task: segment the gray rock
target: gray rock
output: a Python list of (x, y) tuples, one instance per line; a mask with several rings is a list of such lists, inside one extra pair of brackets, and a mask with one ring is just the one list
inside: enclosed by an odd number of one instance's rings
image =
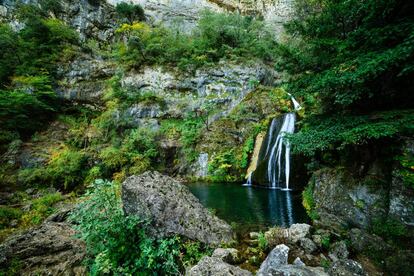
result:
[(392, 248), (380, 237), (376, 235), (372, 234), (368, 234), (367, 232), (357, 228), (350, 229), (349, 235), (351, 243), (351, 247), (358, 252), (365, 252), (363, 251), (370, 252), (381, 252), (385, 253), (387, 252), (391, 252)]
[(349, 251), (348, 251), (346, 243), (344, 241), (340, 241), (335, 243), (331, 245), (331, 247), (328, 255), (332, 261), (337, 261), (343, 259), (348, 259), (349, 255)]
[(288, 232), (288, 236), (289, 242), (293, 243), (297, 243), (299, 240), (304, 238), (309, 237), (310, 233), (310, 228), (312, 227), (308, 224), (293, 224), (289, 227)]
[(347, 259), (349, 260), (339, 260), (335, 262), (333, 262), (328, 270), (328, 274), (331, 276), (366, 276), (367, 274), (359, 263), (355, 261), (351, 260)]
[(304, 264), (301, 259), (298, 257), (294, 260), (293, 264), (297, 266), (305, 266), (305, 262)]
[(288, 259), (289, 247), (283, 244), (279, 245), (277, 245), (270, 253), (265, 260), (261, 265), (257, 275), (267, 275), (272, 272), (271, 271), (280, 267), (288, 264)]
[(258, 273), (257, 275), (260, 276), (327, 276), (329, 275), (323, 271), (325, 270), (321, 267), (312, 267), (293, 265), (282, 265), (282, 266), (275, 268), (270, 269), (266, 274), (261, 273), (263, 274)]
[(21, 265), (20, 275), (87, 275), (87, 271), (82, 262), (86, 255), (86, 248), (83, 241), (74, 238), (75, 232), (68, 223), (45, 222), (41, 226), (16, 235), (10, 238), (0, 245), (0, 267), (6, 267), (14, 260), (19, 260)]
[(317, 246), (316, 245), (311, 239), (307, 238), (301, 238), (299, 241), (299, 243), (301, 247), (307, 254), (311, 254), (315, 252), (317, 250)]
[(212, 257), (218, 258), (222, 260), (227, 263), (231, 264), (235, 264), (239, 263), (239, 253), (237, 249), (231, 248), (218, 248), (216, 249), (215, 249), (212, 255)]
[(200, 260), (198, 264), (191, 268), (185, 275), (192, 276), (226, 276), (230, 275), (239, 276), (250, 276), (253, 274), (248, 271), (232, 265), (226, 263), (219, 258), (205, 256)]
[(125, 180), (122, 186), (122, 195), (123, 207), (127, 215), (133, 215), (150, 220), (152, 224), (153, 234), (159, 237), (163, 237), (177, 234), (185, 236), (191, 239), (200, 241), (207, 244), (217, 245), (221, 243), (227, 243), (233, 241), (233, 233), (231, 227), (225, 222), (210, 213), (189, 190), (186, 186), (172, 178), (161, 174), (157, 172), (146, 172), (138, 176), (132, 176)]

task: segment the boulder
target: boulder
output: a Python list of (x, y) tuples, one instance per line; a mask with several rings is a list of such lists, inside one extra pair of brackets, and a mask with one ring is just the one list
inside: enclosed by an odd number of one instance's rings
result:
[(289, 247), (283, 244), (276, 246), (270, 253), (267, 257), (266, 259), (261, 265), (257, 275), (267, 275), (272, 272), (271, 271), (284, 265), (288, 265), (288, 259)]
[(174, 235), (180, 235), (212, 245), (217, 245), (221, 243), (230, 243), (233, 239), (233, 232), (231, 228), (227, 223), (213, 215), (205, 208), (201, 204), (197, 198), (191, 193), (187, 187), (171, 177), (165, 176), (157, 172), (146, 172), (138, 176), (132, 176), (125, 180), (122, 186), (122, 195), (123, 207), (127, 215), (134, 215), (144, 219), (148, 219), (152, 224), (153, 235), (157, 237), (164, 237)]
[(86, 248), (84, 242), (78, 239), (74, 238), (75, 232), (68, 223), (56, 222), (49, 220), (38, 227), (16, 235), (10, 238), (0, 245), (0, 267), (5, 268), (9, 267), (13, 262), (18, 261), (20, 270), (18, 275), (87, 275), (87, 271), (82, 263), (86, 254)]
[(331, 276), (366, 276), (367, 274), (362, 267), (362, 265), (357, 262), (352, 260), (347, 259), (345, 260), (339, 260), (335, 262), (333, 262), (328, 270), (328, 274)]
[(221, 258), (211, 257), (205, 256), (200, 260), (198, 264), (191, 268), (185, 275), (192, 276), (226, 276), (230, 275), (237, 276), (250, 276), (253, 274), (248, 271), (232, 265), (225, 263)]
[(309, 237), (310, 233), (310, 228), (312, 227), (308, 224), (301, 223), (303, 224), (293, 224), (289, 227), (288, 232), (288, 236), (289, 242), (293, 243), (297, 243), (301, 239)]
[(233, 248), (218, 248), (216, 249), (215, 249), (212, 255), (212, 257), (215, 257), (220, 259), (227, 263), (232, 264), (236, 264), (238, 263), (240, 259), (238, 250)]

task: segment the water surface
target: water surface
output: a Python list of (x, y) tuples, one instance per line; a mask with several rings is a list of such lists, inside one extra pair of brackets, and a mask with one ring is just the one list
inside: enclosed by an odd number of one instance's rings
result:
[(189, 189), (201, 202), (206, 207), (214, 210), (216, 215), (229, 223), (237, 223), (239, 231), (256, 231), (263, 230), (272, 226), (280, 226), (287, 227), (294, 223), (308, 222), (308, 218), (304, 209), (301, 203), (301, 195), (298, 193), (254, 187), (246, 187), (239, 184), (221, 183), (193, 183), (188, 185)]

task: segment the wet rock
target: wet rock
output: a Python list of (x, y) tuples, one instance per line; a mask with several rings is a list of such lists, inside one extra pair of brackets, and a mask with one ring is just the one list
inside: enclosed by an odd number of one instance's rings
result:
[(317, 250), (317, 246), (316, 245), (311, 239), (307, 238), (301, 238), (299, 241), (299, 243), (301, 247), (307, 254), (311, 254), (315, 252)]
[(161, 174), (157, 172), (147, 172), (137, 176), (132, 176), (125, 180), (122, 186), (122, 195), (123, 207), (127, 215), (136, 215), (150, 220), (152, 224), (151, 228), (155, 236), (162, 237), (174, 235), (182, 235), (194, 240), (197, 240), (207, 244), (217, 245), (221, 243), (227, 243), (233, 241), (233, 233), (231, 227), (225, 222), (210, 213), (189, 190), (186, 186), (172, 178)]
[(328, 255), (332, 261), (337, 261), (343, 259), (347, 259), (349, 256), (349, 251), (348, 251), (346, 243), (344, 241), (340, 241), (333, 244), (332, 245)]
[(248, 271), (232, 265), (226, 263), (219, 258), (205, 256), (200, 260), (198, 264), (191, 268), (186, 275), (191, 276), (226, 276), (230, 275), (239, 276), (250, 276), (253, 274)]
[(283, 244), (276, 246), (269, 254), (266, 259), (261, 265), (259, 270), (257, 274), (260, 275), (267, 275), (272, 272), (271, 271), (280, 267), (280, 266), (287, 265), (288, 263), (288, 259), (289, 247)]
[(347, 259), (349, 260), (339, 260), (335, 262), (333, 262), (328, 270), (328, 274), (331, 276), (366, 276), (367, 274), (359, 263), (355, 261), (351, 260)]
[(239, 263), (239, 253), (237, 249), (231, 248), (218, 248), (216, 249), (215, 249), (212, 255), (212, 257), (218, 258), (222, 260), (227, 263), (231, 264), (235, 264)]
[(20, 275), (87, 275), (87, 271), (82, 262), (86, 254), (86, 248), (83, 241), (74, 238), (75, 232), (68, 223), (46, 222), (38, 227), (17, 235), (10, 238), (0, 245), (0, 267), (8, 267), (12, 261), (18, 260), (21, 265)]

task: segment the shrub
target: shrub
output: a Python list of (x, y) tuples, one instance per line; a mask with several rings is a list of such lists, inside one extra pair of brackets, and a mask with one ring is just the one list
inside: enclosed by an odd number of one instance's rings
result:
[(86, 156), (82, 151), (72, 150), (65, 146), (63, 148), (53, 153), (47, 165), (46, 171), (51, 182), (55, 187), (62, 188), (66, 190), (71, 190), (82, 183), (86, 173), (85, 166), (86, 160)]
[(83, 200), (76, 209), (71, 216), (71, 220), (76, 223), (76, 228), (79, 230), (81, 238), (85, 240), (87, 247), (88, 255), (90, 259), (88, 263), (92, 275), (111, 274), (161, 274), (165, 275), (174, 274), (179, 274), (181, 270), (179, 259), (179, 239), (175, 237), (160, 239), (151, 238), (147, 233), (148, 223), (139, 218), (125, 215), (121, 203), (119, 187), (113, 183), (100, 180), (98, 180), (91, 187), (85, 195)]
[(22, 215), (21, 220), (21, 224), (23, 227), (27, 227), (40, 224), (45, 218), (53, 214), (54, 210), (53, 205), (58, 202), (64, 200), (61, 194), (57, 192), (57, 193), (48, 194), (32, 201), (30, 210)]
[(304, 207), (309, 217), (313, 220), (316, 220), (320, 217), (315, 209), (315, 204), (313, 196), (313, 184), (308, 184), (302, 193), (302, 204)]
[(126, 18), (130, 23), (134, 22), (135, 21), (145, 21), (145, 14), (143, 8), (139, 5), (131, 4), (124, 2), (120, 2), (122, 3), (117, 4), (115, 8), (115, 9), (119, 16)]
[(7, 228), (12, 220), (19, 220), (22, 215), (22, 211), (19, 209), (13, 208), (11, 207), (3, 206), (1, 207), (0, 208), (0, 230)]
[(260, 232), (258, 236), (258, 245), (260, 249), (264, 251), (265, 250), (267, 249), (269, 244), (264, 233)]

